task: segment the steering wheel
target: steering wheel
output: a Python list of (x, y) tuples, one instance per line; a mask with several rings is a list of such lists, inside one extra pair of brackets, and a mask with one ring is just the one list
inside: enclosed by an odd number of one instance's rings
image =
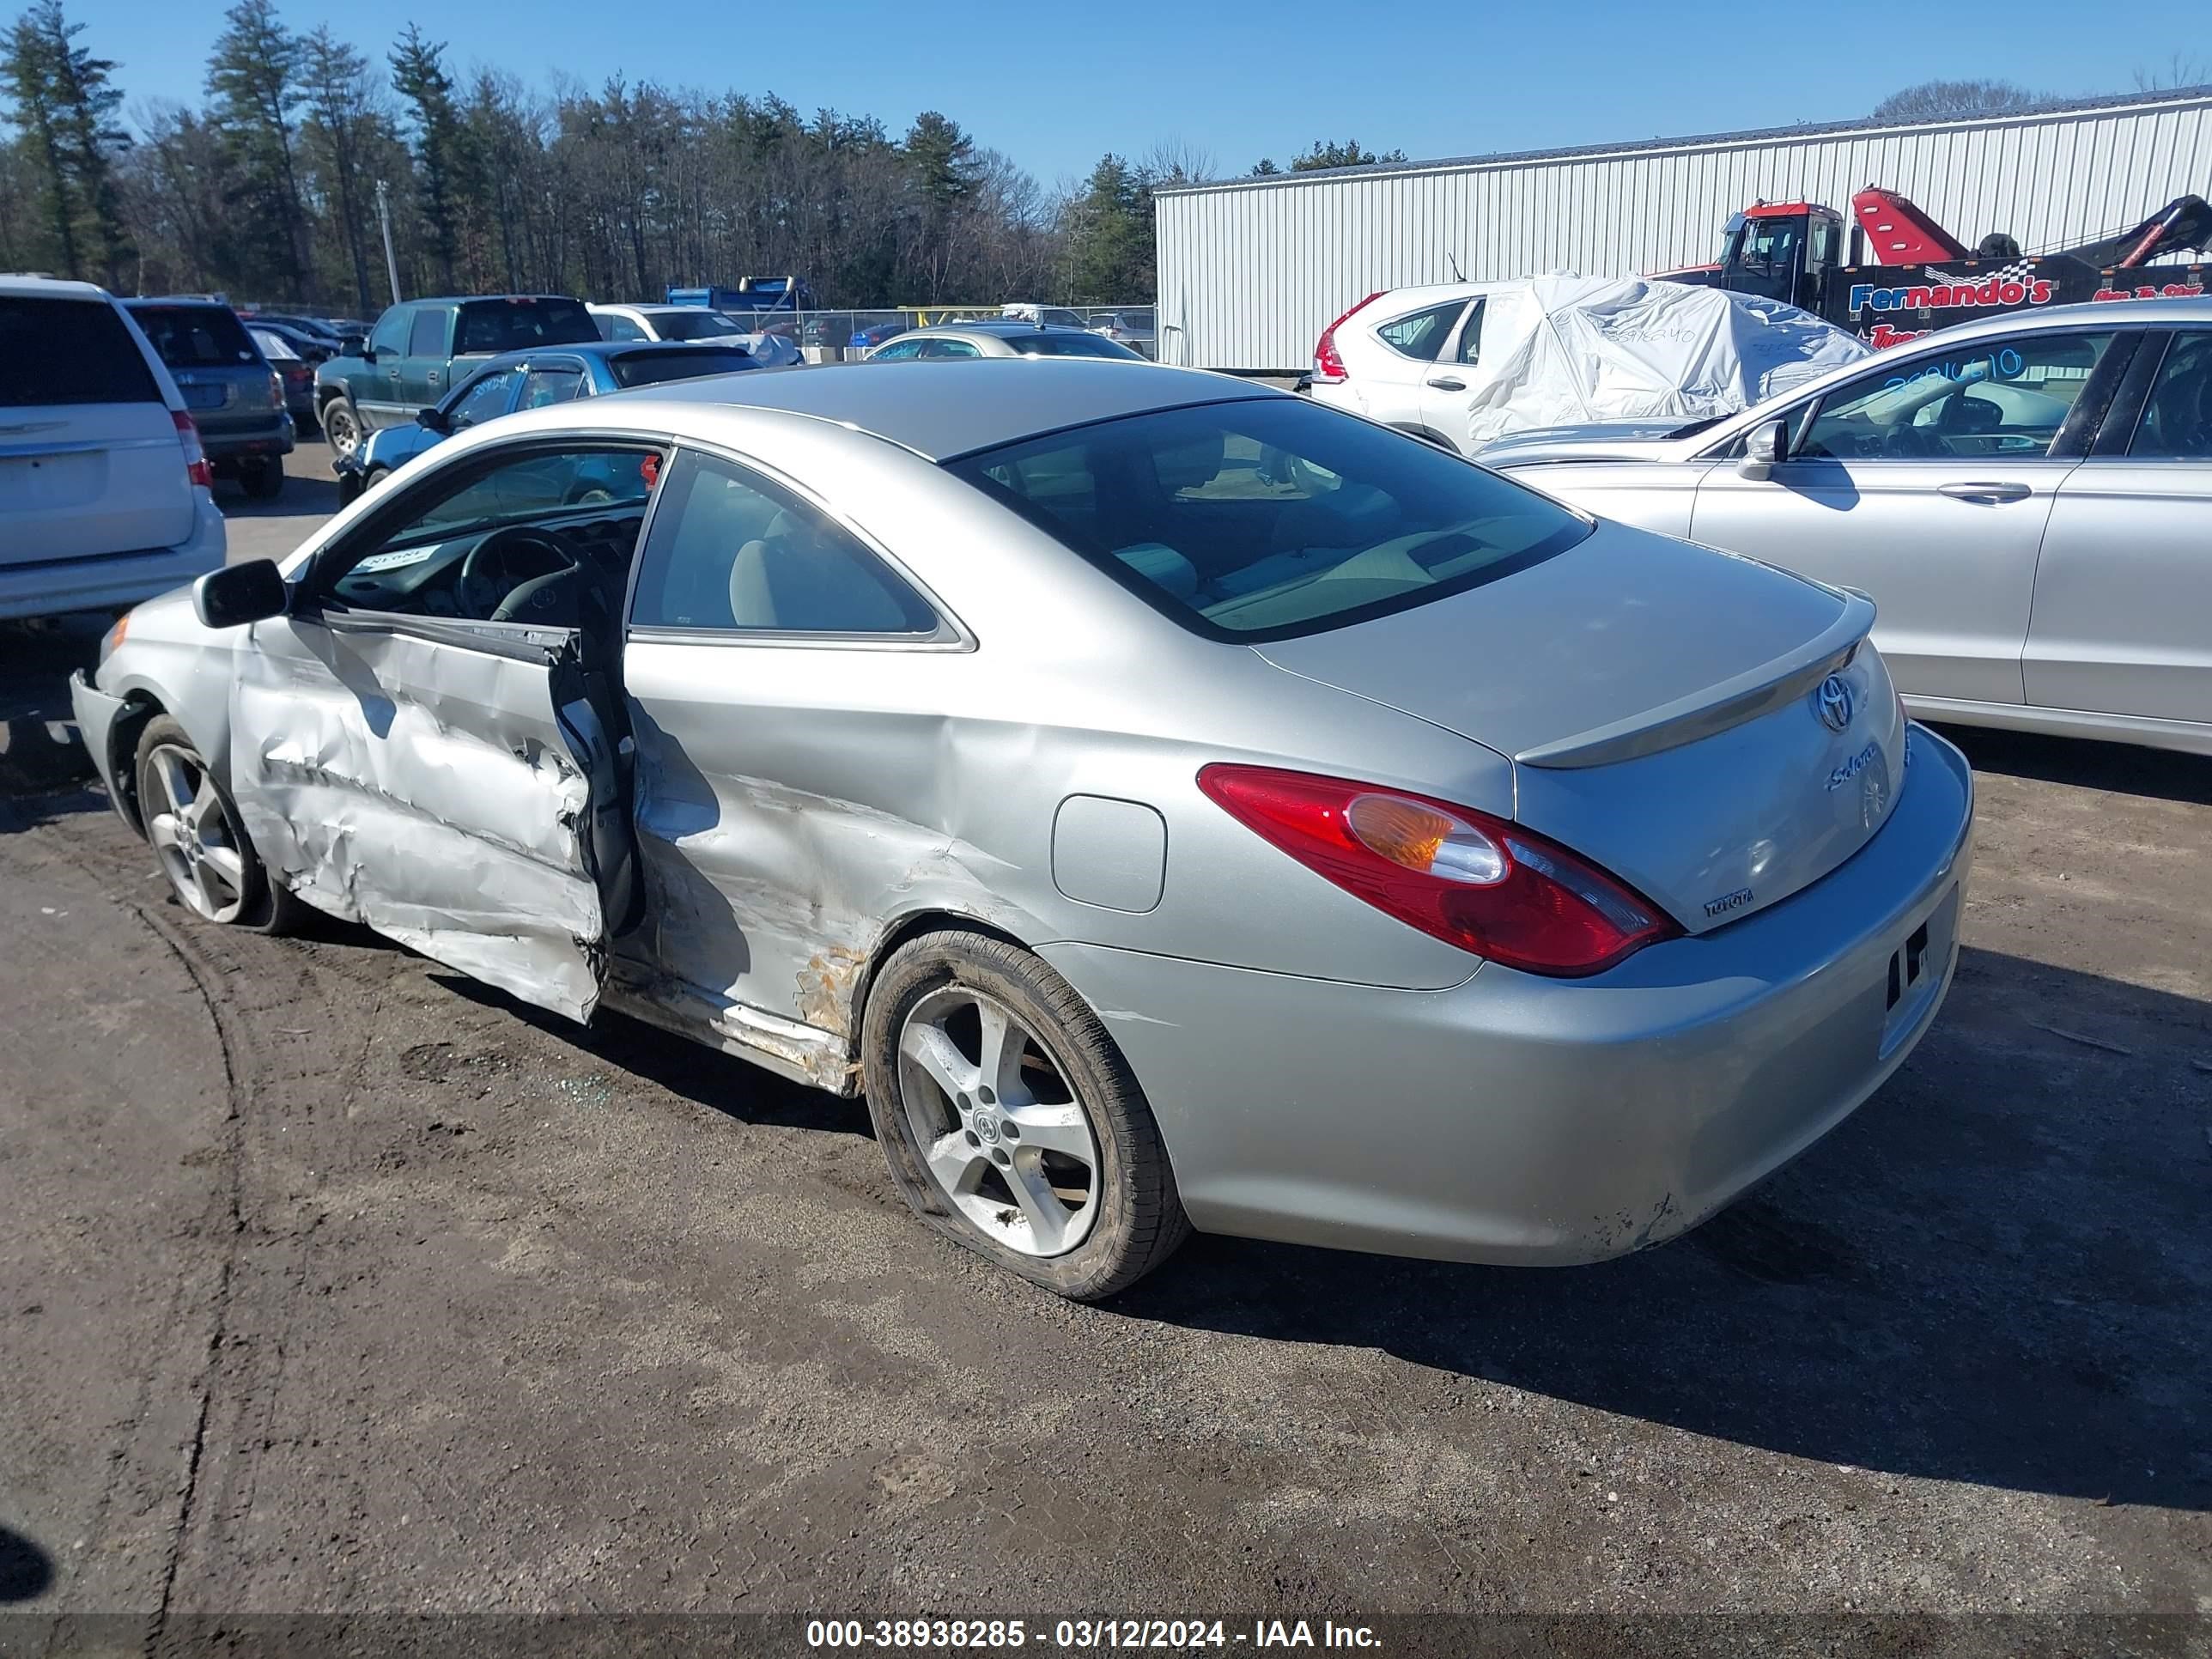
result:
[(1992, 398), (1977, 397), (1963, 390), (1946, 399), (1937, 416), (1936, 429), (1946, 434), (1981, 434), (1994, 432), (2003, 424), (2003, 409)]
[(464, 558), (455, 586), (463, 614), (481, 619), (496, 619), (499, 610), (523, 586), (537, 579), (579, 571), (579, 560), (556, 533), (529, 526), (515, 526), (493, 532), (472, 547)]
[(1879, 443), (1879, 453), (1884, 459), (1921, 459), (1932, 457), (1939, 453), (1939, 445), (1932, 429), (1911, 422), (1893, 425)]

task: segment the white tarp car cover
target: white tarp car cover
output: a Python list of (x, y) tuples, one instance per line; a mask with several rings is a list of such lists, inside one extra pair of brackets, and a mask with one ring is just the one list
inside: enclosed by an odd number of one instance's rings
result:
[(1468, 430), (1457, 436), (1469, 453), (1510, 431), (1600, 420), (1678, 416), (1686, 421), (1731, 414), (1825, 371), (1871, 354), (1863, 342), (1808, 312), (1774, 300), (1662, 281), (1556, 274), (1512, 283), (1469, 285), (1486, 295), (1478, 362), (1459, 368), (1469, 374)]

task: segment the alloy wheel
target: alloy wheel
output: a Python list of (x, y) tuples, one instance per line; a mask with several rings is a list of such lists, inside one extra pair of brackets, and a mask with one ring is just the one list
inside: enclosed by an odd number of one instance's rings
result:
[(896, 1050), (900, 1103), (931, 1178), (948, 1202), (990, 1239), (1023, 1255), (1050, 1258), (1073, 1250), (1090, 1234), (1100, 1206), (1099, 1152), (1087, 1115), (1048, 1047), (1003, 1004), (965, 985), (952, 985), (933, 992), (914, 1006), (901, 1030)]
[(210, 921), (227, 924), (238, 921), (246, 900), (246, 880), (240, 836), (200, 756), (178, 744), (161, 744), (149, 752), (143, 771), (142, 793), (150, 785), (152, 799), (143, 802), (149, 838), (180, 898), (189, 908)]
[(340, 399), (325, 407), (322, 419), (324, 435), (335, 456), (343, 458), (352, 455), (360, 447), (361, 438), (357, 424), (352, 410)]

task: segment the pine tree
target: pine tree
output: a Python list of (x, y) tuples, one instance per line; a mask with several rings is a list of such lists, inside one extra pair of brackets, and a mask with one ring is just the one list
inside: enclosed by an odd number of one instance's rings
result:
[(466, 133), (454, 98), (453, 83), (442, 64), (443, 44), (426, 40), (416, 25), (410, 24), (391, 55), (393, 88), (411, 107), (415, 115), (419, 209), (429, 234), (442, 290), (450, 293), (459, 285), (457, 275), (470, 164)]
[(301, 38), (301, 79), (306, 108), (301, 130), (302, 149), (325, 201), (334, 212), (344, 245), (358, 309), (364, 313), (373, 309), (368, 225), (370, 186), (363, 171), (365, 143), (378, 121), (367, 59), (353, 47), (335, 39), (323, 25)]
[[(21, 16), (7, 34), (5, 58), (0, 60), (0, 78), (15, 106), (11, 118), (21, 132), (37, 175), (37, 186), (57, 268), (68, 277), (81, 278), (83, 270), (77, 233), (79, 205), (69, 162), (60, 84), (44, 5)], [(58, 0), (49, 0), (55, 21), (59, 18)]]
[(1104, 302), (1149, 296), (1152, 288), (1152, 243), (1148, 182), (1121, 156), (1109, 153), (1093, 169), (1082, 196), (1069, 206), (1072, 300), (1077, 303)]
[(305, 94), (301, 79), (305, 46), (277, 18), (271, 0), (240, 0), (230, 9), (210, 59), (207, 85), (215, 113), (222, 123), (240, 174), (240, 204), (250, 216), (242, 222), (265, 233), (275, 276), (290, 299), (303, 296), (308, 286), (308, 248), (295, 160), (295, 116)]

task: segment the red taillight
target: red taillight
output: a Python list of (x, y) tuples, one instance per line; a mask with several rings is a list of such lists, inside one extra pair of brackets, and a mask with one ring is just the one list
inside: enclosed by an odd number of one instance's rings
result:
[(212, 473), (199, 440), (196, 426), (188, 413), (179, 410), (171, 412), (184, 449), (189, 483), (195, 486), (212, 489)]
[(1317, 383), (1340, 383), (1349, 377), (1334, 339), (1337, 330), (1358, 311), (1381, 296), (1384, 291), (1376, 291), (1370, 294), (1334, 319), (1322, 332), (1315, 347), (1313, 380)]
[(1255, 833), (1317, 873), (1389, 915), (1456, 946), (1516, 969), (1547, 975), (1584, 976), (1612, 967), (1645, 945), (1680, 931), (1656, 907), (1577, 855), (1510, 822), (1427, 798), (1340, 779), (1270, 769), (1216, 763), (1201, 769), (1197, 781), (1205, 793)]
[(272, 409), (283, 409), (285, 405), (283, 383), (276, 372), (271, 370), (269, 378), (267, 392), (267, 406)]

